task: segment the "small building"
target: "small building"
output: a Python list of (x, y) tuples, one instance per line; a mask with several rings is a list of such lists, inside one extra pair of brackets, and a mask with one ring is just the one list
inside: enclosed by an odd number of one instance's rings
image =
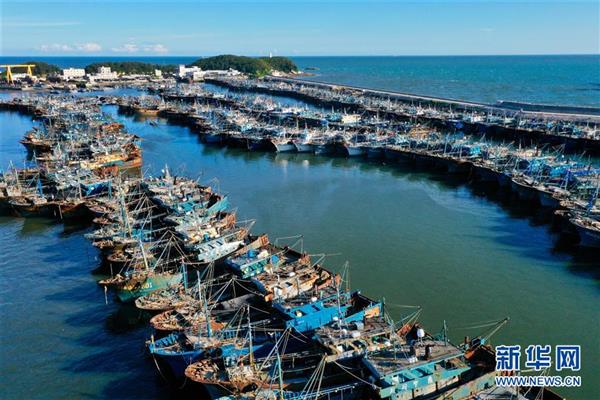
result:
[(193, 73), (192, 78), (193, 80), (198, 81), (208, 78), (225, 77), (230, 77), (237, 76), (241, 75), (241, 72), (231, 68), (227, 70), (213, 70), (197, 71)]
[(158, 69), (155, 69), (154, 73), (155, 77), (160, 78), (162, 78), (162, 70)]
[(187, 67), (184, 65), (179, 65), (178, 76), (180, 78), (188, 78), (192, 77), (193, 79), (194, 74), (201, 72), (202, 72), (202, 68), (195, 66), (191, 67)]
[(12, 73), (12, 77), (13, 81), (18, 82), (34, 82), (38, 81), (38, 77), (34, 75), (30, 75), (26, 73)]
[(86, 76), (85, 69), (81, 68), (67, 68), (62, 70), (62, 79), (68, 81), (74, 79), (80, 79), (85, 77)]
[(99, 69), (98, 73), (91, 75), (88, 76), (91, 82), (92, 81), (113, 80), (114, 80), (118, 79), (118, 75), (117, 72), (113, 72), (110, 67), (101, 66)]

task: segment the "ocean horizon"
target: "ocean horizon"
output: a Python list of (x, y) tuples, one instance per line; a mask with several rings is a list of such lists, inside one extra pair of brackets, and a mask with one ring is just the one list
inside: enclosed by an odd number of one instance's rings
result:
[[(506, 101), (572, 106), (600, 107), (600, 54), (558, 55), (464, 55), (420, 56), (415, 55), (401, 56), (388, 55), (380, 56), (289, 56), (301, 70), (309, 70), (314, 76), (303, 77), (305, 79), (429, 96), (487, 103)], [(139, 61), (160, 64), (189, 64), (202, 56), (1, 56), (0, 63), (7, 64), (37, 60), (54, 64), (62, 68), (71, 67), (83, 67), (91, 63), (117, 61)]]

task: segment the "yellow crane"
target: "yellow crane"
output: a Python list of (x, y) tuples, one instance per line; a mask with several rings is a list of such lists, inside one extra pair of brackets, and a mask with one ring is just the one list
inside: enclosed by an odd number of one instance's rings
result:
[(33, 67), (35, 67), (35, 64), (15, 64), (13, 65), (0, 65), (0, 68), (5, 68), (6, 70), (6, 78), (9, 83), (13, 83), (13, 78), (12, 69), (15, 68), (26, 68), (26, 73), (29, 77), (33, 75), (32, 70)]

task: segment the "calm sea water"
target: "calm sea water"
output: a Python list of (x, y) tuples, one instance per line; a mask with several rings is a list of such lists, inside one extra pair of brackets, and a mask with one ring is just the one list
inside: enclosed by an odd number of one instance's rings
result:
[(600, 107), (600, 55), (578, 55), (576, 56), (452, 56), (438, 57), (307, 57), (294, 59), (301, 68), (316, 67), (315, 76), (308, 79), (440, 97), (490, 103), (501, 100), (536, 103)]
[[(384, 164), (298, 154), (267, 154), (205, 146), (187, 128), (168, 125), (163, 121), (153, 127), (147, 121), (118, 115), (114, 106), (104, 110), (125, 123), (129, 130), (141, 136), (146, 170), (155, 175), (167, 163), (177, 172), (210, 180), (221, 191), (228, 193), (241, 218), (256, 218), (255, 232), (268, 232), (273, 238), (303, 234), (305, 248), (312, 253), (342, 253), (325, 260), (325, 266), (338, 270), (347, 259), (351, 264), (351, 285), (374, 297), (383, 297), (394, 318), (408, 312), (407, 304), (423, 306), (422, 321), (430, 331), (438, 331), (445, 320), (455, 342), (482, 332), (467, 327), (509, 316), (512, 321), (491, 340), (495, 344), (581, 344), (583, 355), (583, 387), (579, 390), (561, 390), (573, 399), (595, 399), (600, 393), (597, 377), (600, 370), (600, 266), (586, 258), (556, 251), (553, 235), (539, 217), (470, 186), (439, 175)], [(106, 301), (90, 272), (97, 265), (96, 252), (77, 228), (42, 220), (0, 217), (0, 328), (0, 373), (3, 378), (0, 398), (168, 398), (175, 394), (155, 371), (153, 362), (143, 356), (143, 343), (150, 333), (137, 311)], [(30, 118), (5, 112), (0, 113), (0, 165), (25, 157), (18, 140), (31, 125)]]
[[(447, 98), (493, 103), (499, 100), (551, 104), (587, 106), (600, 107), (600, 55), (571, 55), (567, 56), (442, 56), (354, 57), (291, 57), (301, 69), (316, 67), (315, 75), (306, 79), (345, 84)], [(198, 57), (0, 57), (2, 63), (24, 62), (33, 59), (44, 61), (63, 67), (72, 66), (82, 67), (94, 62), (109, 61), (143, 61), (161, 64), (185, 64), (194, 61)]]

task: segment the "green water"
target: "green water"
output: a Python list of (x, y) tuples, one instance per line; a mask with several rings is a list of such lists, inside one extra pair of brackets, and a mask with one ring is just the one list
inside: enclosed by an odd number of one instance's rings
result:
[[(176, 172), (202, 177), (205, 182), (216, 176), (213, 186), (229, 194), (232, 206), (237, 207), (240, 218), (256, 218), (255, 232), (268, 232), (272, 238), (303, 234), (305, 248), (311, 253), (342, 254), (328, 257), (324, 265), (336, 270), (349, 260), (351, 285), (374, 297), (382, 297), (395, 318), (409, 311), (403, 305), (422, 305), (422, 320), (429, 331), (438, 331), (446, 319), (451, 337), (458, 341), (481, 332), (463, 327), (509, 316), (512, 321), (492, 339), (494, 344), (581, 344), (583, 388), (558, 391), (574, 399), (600, 399), (600, 383), (596, 379), (600, 371), (600, 265), (588, 258), (557, 251), (548, 225), (542, 224), (540, 216), (511, 206), (505, 200), (444, 176), (390, 165), (296, 154), (278, 155), (204, 146), (190, 130), (160, 121), (158, 126), (118, 115), (112, 106), (105, 109), (126, 123), (130, 131), (142, 136), (146, 173), (157, 174), (166, 162)], [(0, 279), (2, 340), (0, 346), (2, 377), (1, 398), (165, 398), (173, 394), (153, 371), (152, 362), (142, 356), (143, 341), (150, 331), (143, 325), (125, 329), (115, 322), (128, 316), (114, 304), (104, 305), (104, 295), (89, 273), (95, 264), (95, 252), (78, 233), (43, 221), (3, 218), (0, 223), (0, 268), (5, 275)], [(29, 119), (0, 112), (1, 165), (24, 154), (17, 143)]]

